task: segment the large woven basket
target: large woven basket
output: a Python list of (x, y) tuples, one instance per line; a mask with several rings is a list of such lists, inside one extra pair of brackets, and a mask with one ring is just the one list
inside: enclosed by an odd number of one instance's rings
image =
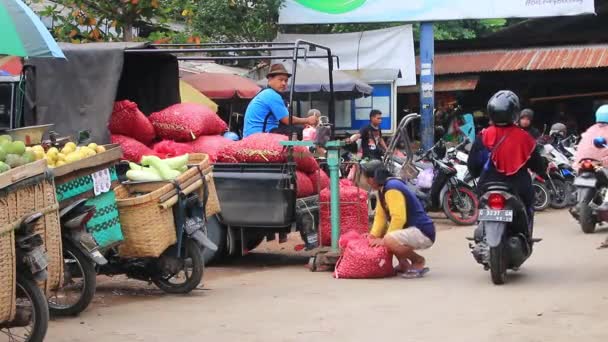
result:
[(158, 257), (170, 246), (176, 243), (176, 233), (172, 208), (164, 209), (158, 206), (158, 202), (163, 193), (158, 190), (147, 194), (143, 194), (139, 195), (126, 186), (119, 186), (114, 191), (116, 195), (116, 199), (124, 240), (123, 244), (118, 247), (119, 255), (123, 257), (132, 257), (136, 258), (149, 257)]
[[(42, 173), (16, 182), (0, 189), (0, 321), (10, 319), (14, 311), (15, 262), (14, 253), (14, 231), (25, 217), (38, 212), (45, 216), (37, 221), (35, 229), (43, 238), (48, 258), (48, 279), (40, 285), (47, 293), (62, 286), (63, 278), (63, 262), (61, 236), (61, 231), (58, 212), (58, 205), (55, 193), (55, 188), (52, 178), (49, 174)], [(37, 166), (32, 164), (31, 169)], [(7, 300), (10, 295), (11, 299)]]
[[(212, 168), (209, 163), (209, 158), (207, 154), (197, 153), (189, 154), (189, 165), (196, 166), (202, 170), (208, 185), (208, 198), (206, 206), (206, 215), (209, 216), (217, 214), (221, 212), (220, 204), (213, 177)], [(192, 167), (185, 173), (178, 178), (178, 180), (183, 180), (197, 175), (198, 171), (196, 168)], [(201, 187), (201, 195), (203, 190)]]

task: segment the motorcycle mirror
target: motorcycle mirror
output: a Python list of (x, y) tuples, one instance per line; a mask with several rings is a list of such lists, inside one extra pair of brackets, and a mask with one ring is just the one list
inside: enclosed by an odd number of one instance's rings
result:
[(606, 146), (607, 142), (606, 138), (602, 137), (596, 137), (593, 141), (593, 143), (596, 148), (600, 148), (600, 149), (608, 147)]

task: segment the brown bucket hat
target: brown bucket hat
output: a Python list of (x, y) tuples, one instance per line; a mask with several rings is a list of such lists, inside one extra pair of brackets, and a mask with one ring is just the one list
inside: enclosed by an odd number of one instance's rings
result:
[(293, 74), (289, 73), (283, 64), (275, 64), (271, 65), (270, 69), (266, 77), (268, 78), (273, 76), (280, 75), (286, 75), (289, 77), (293, 76), (291, 75)]

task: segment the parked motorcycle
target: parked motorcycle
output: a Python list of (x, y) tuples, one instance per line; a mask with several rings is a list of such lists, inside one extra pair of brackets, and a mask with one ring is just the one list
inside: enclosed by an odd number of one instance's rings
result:
[(110, 249), (105, 256), (109, 262), (99, 267), (99, 273), (111, 276), (125, 274), (130, 278), (152, 282), (164, 292), (175, 294), (187, 294), (196, 288), (202, 280), (204, 268), (203, 249), (208, 248), (215, 251), (218, 247), (206, 237), (206, 226), (205, 207), (208, 195), (207, 191), (208, 187), (204, 183), (204, 194), (202, 200), (196, 192), (186, 195), (180, 191), (177, 204), (173, 206), (173, 210), (177, 235), (177, 243), (166, 250), (157, 258), (122, 258), (116, 249)]
[(62, 209), (59, 214), (61, 222), (64, 264), (64, 286), (51, 294), (48, 299), (50, 314), (56, 316), (72, 316), (77, 315), (86, 309), (94, 297), (96, 286), (96, 265), (105, 265), (107, 261), (99, 250), (99, 246), (91, 234), (87, 232), (86, 225), (93, 217), (95, 213), (95, 206), (85, 206), (86, 199), (82, 199)]
[[(577, 190), (578, 203), (571, 213), (579, 222), (583, 232), (587, 234), (594, 233), (598, 223), (604, 222), (608, 222), (608, 203), (607, 199), (608, 191), (608, 171), (599, 161), (591, 159), (581, 159), (579, 166), (579, 171), (574, 183)], [(598, 148), (606, 148), (607, 144), (606, 139), (602, 137), (594, 138), (594, 145)]]
[(42, 290), (38, 287), (37, 282), (44, 281), (47, 277), (47, 270), (48, 262), (42, 236), (34, 231), (36, 222), (42, 218), (43, 214), (37, 213), (24, 219), (15, 232), (16, 272), (16, 311), (14, 317), (11, 321), (0, 323), (0, 336), (6, 336), (9, 341), (18, 341), (39, 342), (43, 341), (47, 331), (49, 316), (49, 311), (46, 298)]
[(490, 270), (492, 282), (496, 285), (501, 285), (507, 281), (507, 269), (516, 270), (529, 258), (532, 253), (534, 243), (540, 241), (532, 238), (532, 219), (523, 203), (507, 183), (485, 183), (480, 200), (479, 225), (476, 229), (473, 237), (468, 239), (475, 243), (469, 245), (476, 261), (484, 266), (484, 270)]
[(532, 185), (534, 192), (534, 211), (542, 211), (546, 210), (549, 206), (551, 201), (551, 196), (550, 191), (547, 186), (544, 178), (536, 174), (529, 170), (530, 175), (532, 179)]

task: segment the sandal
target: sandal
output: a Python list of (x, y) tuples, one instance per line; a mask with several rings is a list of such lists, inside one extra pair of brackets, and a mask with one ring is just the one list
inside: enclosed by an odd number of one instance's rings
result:
[(607, 249), (608, 247), (608, 240), (604, 241), (597, 249), (599, 250), (603, 249)]
[(424, 277), (430, 270), (428, 267), (426, 267), (422, 269), (411, 269), (405, 272), (401, 275), (403, 278), (410, 279), (415, 279)]

